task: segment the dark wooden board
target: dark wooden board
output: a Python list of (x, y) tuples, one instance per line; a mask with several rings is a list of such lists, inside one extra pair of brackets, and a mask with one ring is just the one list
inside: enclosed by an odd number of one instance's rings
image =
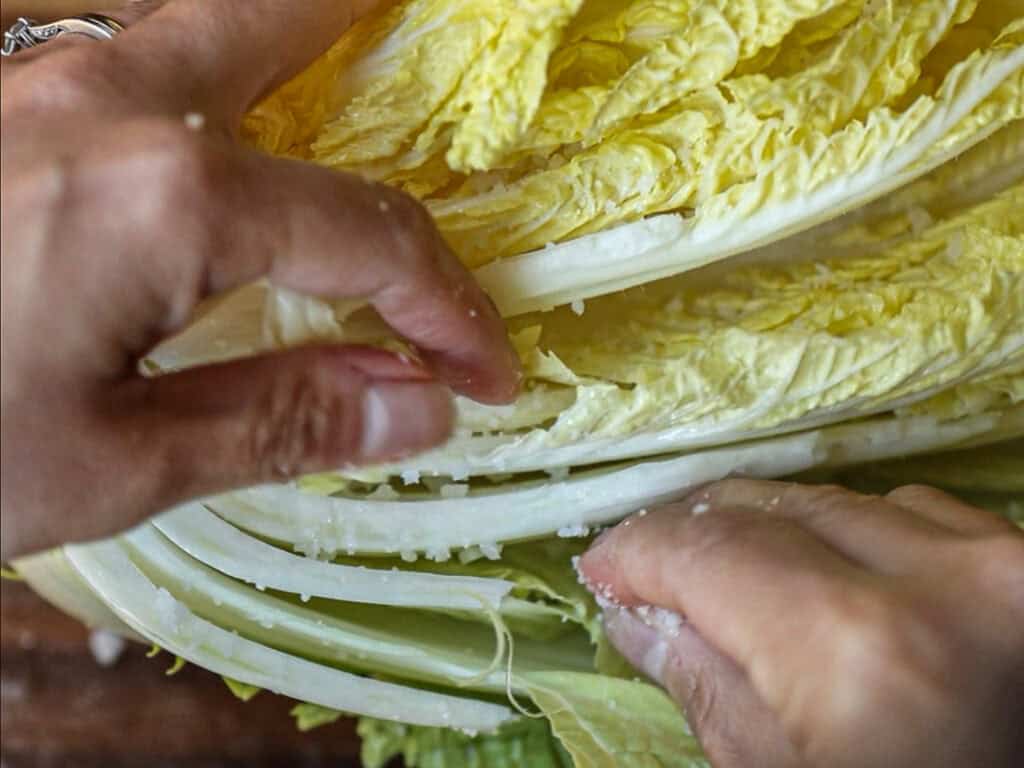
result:
[(355, 768), (358, 764), (358, 742), (352, 723), (346, 720), (302, 735), (288, 715), (291, 701), (264, 693), (244, 704), (233, 697), (218, 677), (197, 668), (187, 667), (171, 678), (164, 675), (171, 658), (145, 659), (145, 649), (131, 643), (113, 668), (101, 668), (88, 649), (88, 631), (41, 600), (24, 585), (5, 581), (0, 588), (0, 687), (0, 762), (4, 768), (243, 768)]

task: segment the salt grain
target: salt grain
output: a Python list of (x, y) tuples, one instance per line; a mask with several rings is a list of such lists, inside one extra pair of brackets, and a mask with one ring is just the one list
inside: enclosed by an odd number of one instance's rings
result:
[(449, 483), (440, 487), (440, 496), (445, 499), (450, 499), (463, 498), (467, 496), (469, 491), (469, 485), (462, 483)]
[(425, 552), (427, 559), (437, 562), (446, 562), (451, 559), (451, 552), (449, 548), (445, 547), (439, 547), (435, 548), (428, 548)]
[(633, 609), (634, 615), (647, 626), (666, 636), (677, 637), (680, 633), (685, 620), (680, 614), (663, 608), (646, 605), (642, 605)]
[(500, 560), (503, 547), (503, 545), (495, 543), (493, 544), (485, 544), (479, 544), (479, 549), (485, 558), (492, 561)]
[(381, 501), (388, 501), (400, 499), (400, 494), (388, 484), (384, 483), (375, 488), (373, 492), (369, 494), (366, 498), (370, 500)]
[(563, 481), (568, 478), (570, 471), (568, 467), (557, 467), (551, 468), (545, 470), (549, 477), (553, 480), (557, 482)]
[(89, 636), (88, 643), (90, 651), (98, 664), (103, 667), (109, 667), (115, 664), (122, 654), (125, 648), (125, 642), (123, 638), (107, 630), (94, 630)]

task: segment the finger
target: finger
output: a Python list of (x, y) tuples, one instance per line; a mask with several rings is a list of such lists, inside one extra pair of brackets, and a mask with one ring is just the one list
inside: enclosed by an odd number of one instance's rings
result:
[[(162, 90), (178, 104), (205, 105), (210, 111), (220, 110), (233, 121), (262, 95), (300, 71), (326, 49), (359, 18), (379, 4), (378, 0), (308, 0), (300, 3), (277, 0), (172, 0), (118, 41), (121, 49), (140, 65), (140, 73), (148, 86)], [(167, 78), (167, 71), (176, 73), (173, 79)]]
[(769, 517), (747, 509), (718, 509), (708, 514), (693, 516), (681, 505), (669, 505), (603, 534), (583, 557), (579, 566), (584, 579), (601, 595), (625, 606), (658, 605), (686, 617), (708, 641), (738, 661), (757, 657), (764, 649), (793, 636), (809, 636), (819, 618), (808, 613), (791, 611), (793, 605), (814, 605), (868, 582), (870, 575), (791, 519)]
[[(684, 506), (672, 505), (618, 526), (600, 537), (580, 561), (581, 575), (597, 594), (624, 606), (656, 605), (684, 616), (707, 642), (729, 657), (745, 672), (765, 704), (775, 710), (791, 739), (799, 729), (801, 741), (793, 741), (800, 750), (809, 736), (802, 725), (841, 717), (850, 701), (831, 689), (812, 683), (860, 663), (858, 655), (872, 654), (875, 613), (881, 610), (877, 577), (841, 555), (796, 521), (745, 509), (720, 509), (694, 517)], [(846, 645), (837, 648), (833, 640), (842, 636)]]
[(604, 627), (610, 640), (629, 662), (654, 682), (664, 687), (683, 709), (690, 725), (715, 768), (738, 768), (755, 765), (765, 768), (801, 766), (801, 760), (778, 722), (776, 715), (762, 701), (739, 666), (704, 640), (690, 624), (658, 626), (657, 622), (645, 622), (632, 610), (612, 607), (604, 613)]
[(887, 494), (886, 499), (890, 502), (952, 532), (968, 536), (987, 536), (1015, 531), (1015, 525), (996, 515), (968, 504), (940, 490), (922, 485), (911, 485), (898, 488)]
[[(617, 527), (599, 539), (581, 561), (581, 573), (599, 594), (625, 605), (659, 605), (686, 617), (698, 634), (741, 667), (761, 700), (773, 711), (796, 749), (813, 763), (821, 764), (824, 755), (849, 754), (863, 736), (856, 724), (885, 701), (922, 709), (931, 718), (929, 674), (918, 671), (916, 660), (934, 660), (931, 630), (889, 594), (883, 580), (850, 561), (796, 521), (745, 509), (726, 509), (696, 516), (676, 504)], [(871, 745), (865, 764), (885, 764), (884, 755), (908, 749), (921, 734), (889, 730)]]
[(712, 509), (736, 507), (754, 510), (765, 516), (797, 521), (848, 558), (883, 573), (903, 573), (917, 562), (917, 554), (939, 541), (949, 541), (949, 530), (878, 497), (859, 494), (837, 486), (818, 486), (772, 481), (745, 479), (730, 479), (709, 486), (691, 499), (694, 506), (702, 503)]
[[(274, 159), (241, 150), (226, 160), (221, 149), (197, 138), (198, 158), (184, 159), (170, 183), (181, 188), (173, 204), (182, 221), (194, 223), (195, 248), (185, 245), (185, 233), (178, 231), (173, 276), (178, 285), (154, 285), (153, 290), (185, 297), (168, 303), (170, 316), (154, 318), (164, 328), (181, 322), (196, 303), (195, 286), (198, 282), (204, 295), (219, 293), (262, 277), (299, 292), (330, 298), (361, 298), (369, 301), (391, 328), (411, 342), (443, 380), (457, 391), (484, 402), (504, 403), (515, 397), (521, 377), (519, 360), (508, 339), (503, 321), (482, 289), (445, 244), (426, 210), (410, 197), (386, 187), (296, 161)], [(151, 270), (154, 280), (165, 281), (168, 270)]]
[(394, 460), (438, 444), (449, 436), (452, 420), (450, 396), (422, 367), (380, 350), (355, 347), (305, 348), (271, 356), (198, 368), (158, 378), (129, 382), (121, 398), (136, 407), (120, 408), (126, 431), (149, 436), (161, 486), (156, 495), (166, 504), (239, 486), (282, 480), (300, 474), (352, 465)]

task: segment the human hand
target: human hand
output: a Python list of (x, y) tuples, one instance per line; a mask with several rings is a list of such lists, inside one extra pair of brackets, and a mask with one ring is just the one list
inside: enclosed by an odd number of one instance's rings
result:
[[(446, 246), (422, 206), (395, 190), (303, 163), (258, 155), (235, 142), (234, 135), (247, 108), (333, 42), (371, 2), (245, 0), (136, 2), (120, 17), (130, 28), (108, 43), (68, 35), (5, 59), (2, 66), (2, 557), (111, 533), (185, 498), (347, 464), (394, 459), (445, 440), (452, 418), (448, 387), (484, 402), (508, 402), (519, 388), (518, 362), (493, 305)], [(340, 346), (303, 349), (148, 379), (137, 374), (138, 360), (158, 341), (181, 329), (202, 299), (262, 277), (291, 289), (327, 297), (365, 297), (392, 328), (414, 346), (423, 362), (376, 350)]]
[(598, 540), (581, 561), (581, 572), (598, 593), (615, 601), (604, 614), (609, 638), (637, 668), (659, 683), (680, 703), (715, 768), (804, 766), (973, 767), (1017, 765), (1024, 748), (1024, 539), (1013, 525), (928, 487), (908, 486), (879, 499), (840, 489), (748, 480), (728, 480), (700, 489), (686, 500), (624, 522)]

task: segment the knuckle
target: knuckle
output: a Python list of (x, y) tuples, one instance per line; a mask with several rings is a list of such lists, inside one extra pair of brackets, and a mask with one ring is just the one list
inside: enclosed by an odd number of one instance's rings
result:
[(930, 501), (945, 497), (945, 494), (938, 490), (929, 486), (921, 484), (908, 484), (897, 488), (886, 494), (886, 499), (898, 505), (905, 503), (910, 503), (922, 501)]
[(147, 181), (152, 193), (151, 211), (160, 214), (187, 215), (201, 218), (204, 224), (210, 215), (211, 206), (228, 179), (229, 170), (226, 157), (203, 136), (198, 135), (184, 127), (164, 120), (148, 121), (142, 130), (144, 136), (134, 156), (135, 170)]
[(709, 731), (716, 717), (717, 707), (717, 681), (714, 675), (703, 671), (697, 671), (691, 675), (685, 683), (684, 697), (683, 701), (692, 726), (699, 734)]
[(154, 237), (173, 237), (173, 241), (184, 251), (203, 244), (218, 231), (215, 224), (224, 208), (218, 204), (218, 192), (228, 179), (228, 161), (224, 153), (203, 137), (165, 118), (143, 118), (123, 123), (116, 145), (116, 162), (110, 162), (110, 146), (93, 156), (94, 173), (111, 190), (107, 198), (109, 204), (117, 207), (126, 235), (138, 238), (151, 246)]
[(678, 544), (676, 557), (665, 559), (655, 566), (659, 577), (667, 584), (671, 584), (681, 570), (698, 572), (706, 568), (717, 568), (721, 564), (743, 558), (763, 548), (767, 540), (783, 540), (792, 535), (794, 523), (787, 519), (766, 517), (743, 509), (723, 508), (713, 514), (691, 515), (674, 515), (669, 526), (662, 529), (663, 534)]
[(145, 264), (146, 274), (156, 294), (168, 303), (167, 326), (174, 330), (186, 322), (191, 310), (206, 292), (211, 264), (227, 250), (223, 225), (227, 206), (223, 193), (230, 174), (229, 161), (225, 154), (205, 137), (198, 135), (184, 127), (161, 118), (144, 120), (129, 127), (135, 138), (120, 171), (131, 180), (133, 189), (145, 188), (146, 194), (134, 194), (127, 200), (123, 216), (130, 225), (129, 238), (141, 239), (150, 250), (154, 240), (171, 243), (182, 258), (148, 259)]
[(842, 594), (831, 598), (828, 602), (829, 610), (827, 614), (837, 642), (836, 660), (846, 677), (859, 678), (882, 669), (901, 655), (900, 641), (902, 617), (895, 605), (878, 592), (861, 588), (849, 588)]
[(439, 237), (433, 220), (426, 208), (410, 196), (400, 193), (391, 192), (386, 196), (388, 220), (391, 225), (389, 229), (394, 239), (395, 251), (405, 267), (421, 271), (432, 268), (436, 263), (437, 246)]
[(925, 606), (890, 592), (862, 587), (848, 587), (840, 594), (832, 597), (823, 616), (831, 642), (832, 669), (837, 686), (830, 695), (827, 710), (833, 717), (853, 722), (869, 716), (880, 707), (891, 706), (909, 697), (917, 697), (927, 691), (926, 699), (938, 700), (947, 672), (955, 662), (957, 640), (943, 632), (941, 625)]
[(37, 162), (32, 168), (21, 171), (9, 182), (16, 187), (17, 193), (9, 196), (4, 195), (4, 212), (8, 212), (8, 205), (36, 212), (53, 221), (60, 219), (66, 220), (71, 217), (71, 213), (82, 201), (82, 197), (77, 188), (82, 169), (78, 158), (54, 155)]
[(44, 109), (65, 112), (80, 112), (84, 109), (93, 107), (99, 99), (107, 99), (112, 91), (108, 76), (113, 75), (104, 55), (94, 46), (64, 45), (62, 50), (52, 52), (18, 73), (25, 76), (12, 78), (5, 84), (4, 107), (16, 110), (25, 109), (33, 111)]
[(1009, 530), (1005, 532), (983, 538), (968, 540), (963, 544), (965, 551), (961, 560), (974, 574), (979, 583), (978, 587), (986, 593), (1004, 595), (1009, 598), (1009, 602), (1024, 616), (1024, 536), (1017, 531)]
[(812, 486), (801, 491), (806, 499), (805, 503), (810, 513), (828, 513), (841, 506), (848, 505), (853, 502), (869, 498), (853, 492), (848, 489), (836, 484), (827, 484), (816, 486)]
[(824, 502), (828, 502), (832, 501), (838, 497), (848, 497), (855, 494), (848, 489), (838, 484), (824, 484), (812, 487), (812, 491), (815, 497)]
[(705, 738), (713, 733), (717, 712), (718, 693), (716, 677), (704, 668), (683, 669), (682, 661), (677, 656), (665, 683), (670, 694), (684, 709), (688, 722), (695, 732)]
[(784, 496), (784, 504), (799, 509), (801, 516), (811, 521), (819, 521), (824, 523), (876, 506), (879, 497), (860, 494), (838, 485), (828, 484), (808, 487), (792, 485)]
[[(750, 517), (733, 510), (722, 510), (713, 515), (683, 516), (678, 517), (676, 537), (686, 543), (686, 557), (696, 560), (704, 559), (727, 547), (742, 546), (746, 538), (751, 534), (752, 527)], [(761, 525), (772, 525), (772, 521), (763, 521)]]
[(327, 466), (351, 454), (358, 441), (358, 415), (354, 416), (344, 393), (324, 370), (312, 363), (308, 365), (295, 365), (295, 372), (289, 375), (279, 375), (270, 387), (260, 406), (251, 433), (251, 459), (259, 476), (281, 481), (303, 471)]

